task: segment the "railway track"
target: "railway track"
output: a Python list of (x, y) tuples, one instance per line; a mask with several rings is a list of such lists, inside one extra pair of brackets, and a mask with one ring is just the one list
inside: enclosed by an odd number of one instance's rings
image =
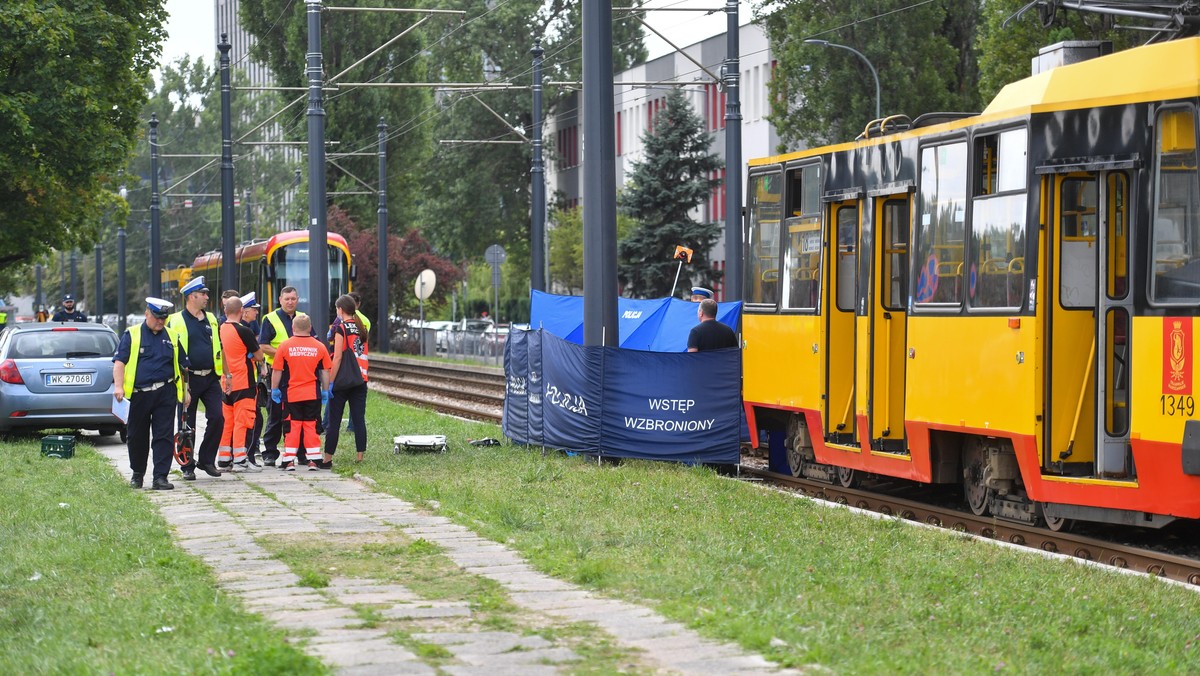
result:
[[(1200, 588), (1200, 560), (1078, 534), (1050, 531), (1044, 528), (973, 515), (969, 512), (890, 495), (832, 485), (768, 471), (742, 464), (738, 473), (809, 496), (882, 514), (1053, 553), (1060, 553), (1080, 559), (1166, 578)], [(465, 418), (500, 423), (505, 390), (504, 369), (483, 366), (447, 364), (422, 360), (388, 357), (371, 357), (371, 387), (402, 403)]]
[(382, 356), (371, 356), (369, 387), (386, 395), (397, 402), (469, 419), (500, 423), (506, 384), (503, 368), (477, 365), (460, 365), (413, 359)]
[(1073, 556), (1080, 559), (1154, 575), (1200, 587), (1200, 560), (1071, 533), (1055, 533), (1043, 528), (1000, 520), (990, 517), (978, 517), (970, 513), (907, 499), (807, 480), (742, 465), (738, 471), (744, 476), (749, 475), (809, 496), (874, 512), (1006, 542), (1014, 545)]

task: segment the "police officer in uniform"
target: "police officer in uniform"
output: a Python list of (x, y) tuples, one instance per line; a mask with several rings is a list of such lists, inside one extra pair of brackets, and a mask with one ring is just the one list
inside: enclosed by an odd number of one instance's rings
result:
[[(279, 301), (280, 307), (263, 318), (259, 342), (263, 350), (267, 364), (272, 366), (274, 356), (279, 346), (286, 340), (292, 337), (292, 324), (295, 317), (304, 313), (297, 313), (298, 293), (294, 286), (286, 286), (280, 291)], [(284, 402), (273, 402), (269, 405), (266, 427), (262, 435), (264, 445), (263, 460), (265, 465), (274, 466), (279, 456), (278, 446), (283, 434)], [(280, 387), (283, 392), (287, 390), (287, 375), (285, 371)]]
[(54, 322), (68, 322), (72, 321), (79, 322), (87, 322), (87, 317), (75, 308), (75, 300), (72, 294), (64, 294), (62, 301), (62, 309), (55, 313), (51, 319)]
[(165, 322), (174, 304), (158, 298), (148, 297), (144, 322), (125, 330), (113, 359), (114, 396), (117, 402), (129, 398), (128, 433), (128, 454), (132, 472), (130, 484), (134, 488), (142, 488), (147, 465), (147, 455), (153, 450), (153, 474), (152, 489), (169, 490), (175, 488), (167, 479), (173, 456), (172, 452), (174, 423), (179, 403), (188, 404), (180, 366), (180, 352), (165, 328)]
[(197, 276), (181, 288), (181, 294), (185, 301), (184, 309), (171, 315), (165, 324), (167, 329), (185, 357), (184, 366), (188, 374), (190, 402), (187, 408), (188, 425), (195, 429), (198, 405), (203, 402), (206, 413), (206, 430), (193, 463), (181, 468), (184, 480), (194, 481), (196, 467), (216, 478), (221, 474), (216, 465), (217, 453), (224, 425), (221, 382), (223, 371), (216, 316), (206, 310), (209, 293), (204, 276)]

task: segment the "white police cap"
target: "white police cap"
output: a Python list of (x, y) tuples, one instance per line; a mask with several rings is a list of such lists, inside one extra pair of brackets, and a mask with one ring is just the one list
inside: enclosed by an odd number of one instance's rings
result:
[(166, 318), (170, 313), (174, 306), (172, 302), (153, 297), (146, 297), (147, 309), (155, 316), (159, 318)]
[(701, 296), (705, 298), (710, 299), (714, 296), (712, 290), (702, 287), (696, 286), (693, 287), (691, 292), (693, 296)]
[(204, 291), (205, 292), (210, 291), (206, 286), (205, 276), (197, 276), (186, 283), (181, 289), (181, 294), (185, 297), (194, 292)]
[(257, 309), (259, 306), (256, 299), (256, 293), (252, 291), (240, 297), (240, 300), (244, 309)]

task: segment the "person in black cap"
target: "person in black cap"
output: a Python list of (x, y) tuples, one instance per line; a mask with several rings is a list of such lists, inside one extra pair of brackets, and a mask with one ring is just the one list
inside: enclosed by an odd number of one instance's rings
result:
[(165, 328), (165, 321), (173, 307), (173, 303), (157, 298), (146, 298), (147, 307), (144, 323), (129, 328), (123, 334), (113, 359), (114, 397), (117, 401), (129, 400), (128, 429), (128, 454), (132, 472), (130, 484), (134, 488), (142, 488), (149, 452), (153, 450), (153, 490), (170, 490), (175, 487), (167, 480), (173, 457), (173, 431), (179, 404), (188, 405), (188, 397), (180, 368), (180, 352)]
[(72, 294), (64, 294), (62, 301), (62, 309), (55, 313), (51, 319), (54, 322), (68, 322), (72, 321), (79, 322), (86, 322), (88, 317), (76, 309), (75, 304), (75, 300)]
[(206, 418), (206, 430), (197, 450), (197, 457), (187, 466), (182, 467), (183, 478), (188, 481), (194, 481), (197, 468), (214, 477), (219, 477), (221, 473), (216, 466), (218, 449), (224, 426), (222, 403), (222, 385), (223, 365), (216, 316), (206, 310), (209, 293), (204, 276), (197, 276), (181, 287), (181, 294), (185, 300), (185, 307), (167, 319), (166, 327), (184, 355), (184, 367), (188, 373), (190, 401), (186, 413), (187, 423), (195, 430), (199, 404), (204, 403)]

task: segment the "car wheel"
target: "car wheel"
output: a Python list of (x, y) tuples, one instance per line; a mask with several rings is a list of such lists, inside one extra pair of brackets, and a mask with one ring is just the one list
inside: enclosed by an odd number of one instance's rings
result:
[(119, 432), (119, 436), (121, 443), (127, 443), (128, 438), (127, 427), (122, 427)]

